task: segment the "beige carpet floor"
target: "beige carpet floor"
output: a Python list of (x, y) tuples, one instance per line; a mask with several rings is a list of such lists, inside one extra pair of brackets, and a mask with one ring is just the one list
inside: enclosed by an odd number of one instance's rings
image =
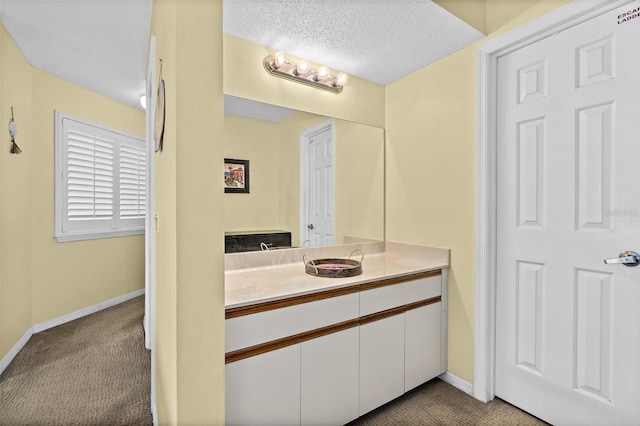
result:
[(487, 426), (491, 425), (512, 426), (533, 426), (546, 425), (546, 423), (499, 399), (494, 400), (486, 404), (479, 401), (437, 378), (414, 389), (403, 396), (371, 412), (348, 424), (348, 426), (392, 426), (446, 425), (467, 426), (477, 425)]
[[(0, 426), (37, 425), (152, 425), (150, 408), (150, 354), (144, 347), (144, 337), (142, 323), (144, 312), (144, 298), (140, 297), (105, 310), (34, 335), (23, 349), (0, 377)], [(498, 399), (486, 404), (481, 403), (457, 389), (435, 378), (401, 397), (354, 421), (349, 426), (475, 425), (545, 425), (541, 421)]]
[(139, 297), (102, 311), (34, 335), (0, 377), (0, 425), (152, 425), (152, 417), (150, 409), (150, 354), (144, 347), (144, 334), (142, 324), (144, 312), (144, 297)]

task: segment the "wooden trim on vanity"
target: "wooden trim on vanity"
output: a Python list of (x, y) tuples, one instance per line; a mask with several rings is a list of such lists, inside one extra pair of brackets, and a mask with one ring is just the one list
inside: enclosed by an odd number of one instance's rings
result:
[(226, 364), (279, 349), (309, 340), (355, 327), (359, 326), (359, 318), (354, 319), (316, 329), (289, 336), (272, 341), (233, 351), (225, 354), (225, 362)]
[(432, 304), (437, 303), (441, 301), (441, 296), (437, 296), (430, 298), (415, 302), (410, 303), (406, 305), (405, 306), (405, 311), (408, 311), (416, 309)]
[(437, 303), (441, 301), (441, 296), (437, 296), (431, 298), (422, 300), (386, 310), (367, 315), (359, 318), (360, 325), (362, 325), (377, 321), (406, 312), (412, 310), (420, 308), (432, 304)]
[(350, 320), (311, 330), (249, 347), (226, 353), (225, 356), (225, 364), (230, 363), (276, 350), (330, 334), (339, 332), (344, 330), (378, 321), (390, 317), (401, 314), (407, 311), (440, 302), (442, 296), (437, 296), (431, 298), (422, 300)]
[(364, 283), (333, 289), (326, 290), (292, 297), (247, 305), (243, 306), (228, 308), (225, 311), (225, 318), (228, 319), (296, 305), (354, 293), (361, 291), (374, 289), (380, 287), (397, 284), (409, 281), (437, 276), (441, 276), (441, 270), (423, 272)]
[(235, 362), (240, 360), (276, 350), (299, 343), (295, 336), (290, 336), (283, 338), (257, 345), (250, 347), (237, 350), (225, 353), (225, 364)]
[(321, 291), (313, 293), (269, 301), (248, 305), (230, 308), (225, 309), (225, 318), (229, 319), (262, 312), (286, 307), (345, 295), (355, 293), (359, 291), (358, 286), (349, 286), (340, 288)]
[(405, 312), (406, 305), (401, 306), (378, 312), (364, 316), (359, 319), (360, 325), (365, 325), (377, 321), (401, 314)]
[(430, 271), (395, 277), (364, 283), (359, 285), (360, 291), (369, 290), (385, 286), (393, 285), (415, 280), (438, 276), (442, 275), (442, 270), (433, 270), (435, 271)]

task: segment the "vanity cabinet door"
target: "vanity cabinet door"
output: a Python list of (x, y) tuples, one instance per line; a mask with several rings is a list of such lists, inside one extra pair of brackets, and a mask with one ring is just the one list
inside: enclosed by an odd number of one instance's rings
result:
[(441, 347), (442, 343), (441, 328), (442, 302), (432, 304), (405, 312), (405, 374), (404, 378), (405, 392), (441, 374)]
[(359, 387), (359, 332), (358, 327), (348, 329), (303, 342), (301, 346), (301, 425), (341, 425), (356, 419), (359, 415), (359, 401), (358, 397)]
[(360, 416), (404, 394), (404, 314), (402, 313), (360, 326)]
[(225, 372), (226, 398), (226, 425), (272, 425), (283, 426), (300, 424), (300, 343), (280, 349), (227, 364)]

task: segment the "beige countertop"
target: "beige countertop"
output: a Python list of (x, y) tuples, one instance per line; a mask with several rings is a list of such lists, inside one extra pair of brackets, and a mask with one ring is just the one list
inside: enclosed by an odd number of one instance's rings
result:
[[(449, 250), (445, 249), (387, 242), (377, 242), (317, 248), (278, 250), (267, 252), (225, 254), (226, 271), (225, 276), (225, 306), (229, 308), (274, 300), (383, 279), (446, 268), (449, 266)], [(315, 259), (330, 257), (347, 257), (354, 249), (360, 249), (365, 253), (362, 263), (363, 274), (354, 277), (344, 278), (326, 278), (313, 276), (305, 273), (305, 268), (302, 258), (305, 253)]]

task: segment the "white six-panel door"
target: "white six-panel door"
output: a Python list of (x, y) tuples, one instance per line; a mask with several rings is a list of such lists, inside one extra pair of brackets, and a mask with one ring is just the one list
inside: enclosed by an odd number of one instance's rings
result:
[(640, 137), (638, 129), (640, 94), (640, 63), (637, 48), (640, 37), (640, 18), (624, 20), (625, 13), (640, 7), (640, 2), (602, 15), (498, 59), (497, 223), (496, 395), (554, 424), (640, 424), (640, 268), (603, 264), (603, 259), (616, 257), (625, 250), (640, 251)]
[(331, 121), (308, 130), (301, 135), (301, 141), (303, 145), (301, 162), (307, 164), (300, 164), (303, 176), (301, 183), (303, 195), (300, 202), (305, 203), (301, 217), (302, 240), (309, 240), (310, 246), (322, 246), (334, 244), (334, 172), (333, 168), (334, 160), (333, 126)]

